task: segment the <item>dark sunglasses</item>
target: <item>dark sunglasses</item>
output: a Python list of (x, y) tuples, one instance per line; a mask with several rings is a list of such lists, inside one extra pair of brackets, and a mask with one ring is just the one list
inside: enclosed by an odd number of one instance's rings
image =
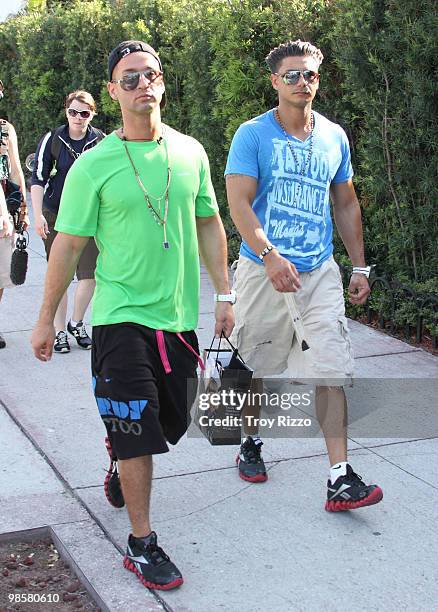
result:
[(135, 90), (138, 86), (141, 75), (150, 83), (161, 80), (163, 73), (152, 69), (149, 69), (144, 71), (138, 72), (134, 72), (126, 74), (122, 79), (114, 80), (110, 82), (120, 84), (121, 88), (126, 91), (130, 91)]
[(70, 116), (75, 117), (79, 114), (81, 118), (86, 119), (90, 117), (91, 113), (91, 111), (87, 110), (83, 110), (79, 111), (75, 109), (71, 108), (67, 108), (67, 112)]
[(274, 73), (281, 78), (286, 85), (294, 85), (298, 83), (300, 79), (301, 75), (307, 83), (315, 83), (319, 78), (319, 74), (311, 70), (302, 70), (304, 71), (296, 70), (287, 70), (284, 74)]

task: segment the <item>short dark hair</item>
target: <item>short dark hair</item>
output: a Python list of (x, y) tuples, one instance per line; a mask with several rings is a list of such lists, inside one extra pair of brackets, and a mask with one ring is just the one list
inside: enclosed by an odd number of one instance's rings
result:
[(324, 57), (321, 51), (315, 46), (309, 42), (305, 42), (298, 39), (294, 41), (288, 41), (283, 43), (271, 50), (265, 59), (272, 74), (273, 73), (277, 72), (279, 66), (284, 58), (294, 56), (309, 56), (315, 59), (319, 66), (323, 62)]

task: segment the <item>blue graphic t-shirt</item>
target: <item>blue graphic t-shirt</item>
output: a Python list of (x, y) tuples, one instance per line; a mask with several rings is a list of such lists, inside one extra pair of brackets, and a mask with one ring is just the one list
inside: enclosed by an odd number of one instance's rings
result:
[[(293, 263), (299, 272), (307, 272), (319, 267), (333, 252), (332, 236), (333, 230), (330, 208), (329, 192), (331, 183), (343, 183), (353, 176), (348, 139), (342, 128), (314, 111), (313, 149), (303, 177), (299, 174), (308, 157), (310, 144), (310, 136), (303, 142), (289, 134), (289, 138), (298, 162), (298, 168), (283, 132), (271, 110), (239, 126), (234, 136), (228, 156), (225, 174), (242, 174), (256, 178), (258, 182), (256, 195), (252, 206), (269, 240), (281, 254)], [(243, 240), (240, 253), (258, 263), (263, 263)]]

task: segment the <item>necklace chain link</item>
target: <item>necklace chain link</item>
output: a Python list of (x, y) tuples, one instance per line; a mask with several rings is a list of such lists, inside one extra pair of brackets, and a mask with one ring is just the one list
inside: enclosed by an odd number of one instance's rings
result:
[[(295, 191), (294, 199), (291, 207), (294, 208), (299, 200), (303, 188), (304, 176), (310, 162), (313, 150), (314, 115), (311, 111), (310, 126), (309, 147), (306, 159), (304, 159), (299, 172), (300, 177), (300, 181), (296, 190)], [(299, 161), (288, 134), (281, 120), (277, 106), (274, 112), (275, 117), (282, 130), (287, 142), (288, 147), (294, 159), (296, 169), (298, 170), (299, 165)]]
[[(144, 185), (127, 147), (125, 139), (122, 141), (127, 155), (132, 167), (138, 184), (142, 192), (149, 210), (157, 224), (163, 226), (163, 248), (168, 249), (170, 244), (167, 240), (167, 234), (166, 227), (168, 215), (169, 203), (169, 190), (171, 178), (171, 169), (167, 144), (167, 140), (163, 138), (166, 153), (167, 165), (167, 177), (165, 191), (158, 197), (149, 194)], [(165, 200), (163, 213), (161, 213), (161, 203), (163, 199)], [(151, 201), (151, 198), (156, 201), (158, 210), (154, 207)]]

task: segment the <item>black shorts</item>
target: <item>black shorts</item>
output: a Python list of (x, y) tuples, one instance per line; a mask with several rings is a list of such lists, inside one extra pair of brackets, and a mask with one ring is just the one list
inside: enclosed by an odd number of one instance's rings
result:
[(190, 421), (190, 409), (195, 397), (199, 347), (195, 331), (182, 332), (179, 338), (176, 333), (158, 331), (135, 323), (124, 323), (93, 327), (92, 372), (95, 398), (107, 431), (115, 457), (123, 459), (168, 452), (167, 441), (175, 445), (186, 431)]
[[(89, 241), (82, 252), (77, 265), (76, 272), (77, 280), (94, 279), (97, 258), (99, 253), (94, 238), (90, 237)], [(50, 253), (54, 240), (58, 233), (55, 229), (57, 214), (47, 209), (43, 209), (42, 213), (46, 219), (49, 232), (47, 238), (43, 240), (47, 261), (49, 260)]]

